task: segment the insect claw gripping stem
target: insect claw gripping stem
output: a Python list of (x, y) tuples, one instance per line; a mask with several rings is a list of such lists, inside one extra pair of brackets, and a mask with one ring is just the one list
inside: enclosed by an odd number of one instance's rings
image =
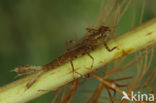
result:
[(74, 66), (72, 60), (70, 60), (71, 68), (72, 66), (73, 75), (73, 79), (75, 79), (74, 75), (75, 69), (74, 71)]
[(76, 73), (80, 75), (81, 77), (85, 77), (83, 75), (75, 71), (74, 66), (72, 61), (70, 61), (71, 67), (72, 67), (73, 79), (75, 80), (76, 79), (74, 75), (74, 73)]
[(110, 52), (114, 50), (115, 49), (120, 49), (116, 47), (114, 47), (110, 49), (107, 44), (106, 41), (103, 41), (103, 43), (105, 47), (107, 50), (108, 51)]
[[(72, 66), (73, 76), (74, 81), (76, 79), (74, 75), (74, 73), (76, 73), (80, 75), (81, 76), (83, 75), (79, 74), (81, 73), (75, 72), (74, 66), (72, 60), (70, 60), (71, 68)], [(76, 41), (74, 40), (66, 40), (66, 49), (68, 53), (69, 47), (69, 43), (76, 43)]]
[(90, 55), (91, 54), (87, 52), (87, 55), (92, 59), (91, 70), (93, 68), (94, 60), (94, 58)]

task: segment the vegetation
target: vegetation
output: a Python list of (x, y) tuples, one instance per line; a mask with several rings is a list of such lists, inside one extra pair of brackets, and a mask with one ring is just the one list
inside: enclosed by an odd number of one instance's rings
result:
[[(155, 76), (156, 71), (155, 66), (152, 62), (154, 62), (153, 57), (154, 51), (153, 47), (156, 40), (155, 33), (155, 29), (156, 27), (155, 18), (147, 23), (141, 25), (137, 28), (127, 32), (119, 36), (111, 35), (111, 41), (107, 42), (110, 47), (118, 46), (118, 49), (111, 52), (106, 51), (102, 45), (97, 48), (96, 50), (91, 52), (95, 60), (94, 63), (94, 69), (100, 68), (105, 64), (105, 69), (100, 69), (95, 73), (90, 73), (90, 77), (86, 79), (84, 79), (88, 81), (84, 84), (85, 91), (83, 91), (83, 95), (87, 97), (85, 98), (81, 99), (78, 87), (83, 86), (77, 82), (81, 80), (74, 80), (70, 88), (70, 84), (65, 84), (73, 80), (70, 63), (68, 63), (51, 71), (44, 73), (32, 87), (27, 90), (25, 87), (26, 83), (36, 75), (34, 74), (19, 80), (12, 83), (7, 86), (2, 87), (0, 91), (0, 98), (3, 97), (1, 101), (3, 100), (7, 103), (15, 101), (18, 102), (23, 102), (31, 99), (47, 92), (51, 90), (56, 90), (56, 94), (53, 99), (53, 103), (54, 102), (58, 101), (61, 103), (67, 102), (69, 103), (72, 99), (75, 101), (79, 99), (83, 101), (87, 101), (88, 103), (97, 102), (108, 102), (121, 101), (122, 91), (127, 91), (127, 93), (131, 91), (143, 91), (153, 93), (155, 92), (154, 84)], [(9, 15), (7, 19), (9, 23), (10, 33), (4, 31), (7, 35), (13, 34), (12, 36), (17, 44), (18, 47), (14, 49), (17, 54), (21, 56), (21, 64), (30, 63), (41, 65), (47, 63), (44, 59), (34, 60), (39, 58), (43, 55), (49, 59), (45, 59), (47, 60), (52, 58), (49, 56), (52, 50), (49, 50), (49, 54), (43, 52), (46, 47), (42, 48), (40, 53), (44, 53), (42, 55), (38, 53), (39, 49), (36, 54), (33, 50), (40, 45), (54, 45), (59, 41), (58, 45), (62, 40), (53, 41), (49, 39), (50, 35), (44, 35), (47, 34), (56, 34), (53, 32), (58, 32), (57, 34), (61, 33), (60, 29), (59, 31), (55, 31), (55, 26), (53, 31), (48, 29), (50, 25), (45, 27), (43, 25), (50, 24), (50, 20), (44, 23), (39, 20), (43, 17), (47, 18), (51, 17), (49, 13), (49, 16), (42, 15), (40, 18), (35, 18), (34, 16), (38, 17), (39, 13), (47, 13), (39, 10), (36, 14), (31, 14), (32, 18), (27, 21), (32, 21), (33, 28), (31, 32), (25, 35), (30, 30), (25, 30), (25, 26), (26, 22), (20, 22), (20, 19), (24, 21), (25, 16), (27, 12), (19, 15), (19, 22), (17, 22), (16, 17), (14, 13), (18, 14), (17, 10), (21, 10), (17, 8), (19, 8), (22, 2), (16, 3), (14, 9), (6, 8), (7, 3), (10, 7), (11, 2), (4, 2), (4, 10), (7, 14), (5, 16)], [(128, 3), (121, 1), (120, 5), (116, 4), (115, 0), (101, 3), (104, 4), (99, 17), (94, 24), (94, 28), (104, 24), (110, 26), (114, 30), (115, 34), (119, 34), (124, 31), (142, 21), (143, 17), (143, 12), (145, 2), (137, 1), (129, 1)], [(89, 57), (85, 55), (85, 56), (78, 58), (74, 61), (74, 66), (81, 75), (74, 73), (74, 77), (78, 77), (86, 74), (92, 71), (93, 69), (88, 69), (92, 61)], [(43, 7), (41, 6), (42, 2), (44, 6), (51, 3), (47, 2), (40, 1), (41, 4), (38, 4), (34, 8)], [(23, 3), (23, 5), (30, 5), (31, 8), (33, 8), (33, 2), (28, 1)], [(128, 54), (144, 48), (145, 49), (135, 54), (127, 56)], [(15, 45), (14, 43), (10, 43), (8, 47), (11, 51), (14, 46), (10, 46), (10, 45)], [(34, 103), (38, 101), (42, 103), (42, 99), (38, 99), (31, 102)], [(43, 8), (48, 12), (51, 10), (47, 6)], [(89, 91), (89, 88), (92, 88), (96, 86), (98, 87), (94, 90)], [(62, 22), (57, 25), (59, 26), (66, 25)], [(70, 27), (69, 32), (67, 28), (65, 33), (72, 32)], [(25, 44), (27, 42), (25, 40), (29, 40), (31, 45)], [(126, 26), (122, 26), (122, 22), (127, 24), (127, 29)], [(0, 48), (6, 50), (7, 50), (7, 46)], [(67, 24), (71, 27), (70, 20)], [(140, 15), (141, 19), (137, 19), (138, 15)], [(113, 62), (112, 61), (117, 58), (121, 58)], [(139, 2), (143, 3), (140, 8)], [(77, 20), (73, 20), (75, 21), (74, 25), (77, 23), (78, 26)], [(91, 77), (97, 78), (94, 81)], [(73, 98), (75, 93), (76, 92), (75, 100)], [(55, 52), (52, 56), (56, 57)], [(22, 9), (27, 6), (21, 6)], [(19, 54), (16, 52), (19, 48)], [(11, 79), (14, 76), (9, 75)], [(65, 28), (58, 27), (62, 30)], [(16, 65), (15, 61), (11, 61)], [(61, 89), (62, 89), (62, 93), (59, 93)], [(121, 19), (121, 24), (118, 23)], [(78, 19), (82, 17), (77, 16)], [(41, 31), (40, 27), (42, 25), (42, 29)], [(65, 2), (62, 4), (67, 5)], [(50, 100), (53, 98), (48, 97)], [(31, 52), (28, 56), (28, 52)], [(10, 11), (15, 10), (16, 12)], [(54, 39), (55, 35), (52, 36)], [(24, 28), (23, 30), (19, 28)], [(0, 40), (3, 42), (5, 40)], [(130, 8), (133, 7), (133, 10)], [(36, 40), (40, 42), (34, 41)], [(39, 37), (38, 32), (40, 35)]]

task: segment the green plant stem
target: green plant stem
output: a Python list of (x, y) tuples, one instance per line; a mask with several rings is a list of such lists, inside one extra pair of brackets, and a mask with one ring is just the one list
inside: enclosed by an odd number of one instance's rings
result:
[[(148, 46), (156, 43), (156, 18), (154, 18), (146, 23), (141, 25), (136, 28), (129, 31), (115, 38), (108, 42), (108, 46), (111, 48), (117, 45), (118, 49), (111, 51), (113, 52), (108, 52), (103, 45), (101, 45), (95, 50), (90, 53), (94, 58), (94, 67), (95, 68), (91, 69), (90, 68), (92, 61), (92, 60), (89, 56), (85, 55), (76, 59), (73, 62), (75, 70), (79, 73), (75, 73), (74, 74), (75, 79), (76, 78), (80, 77), (79, 72), (82, 76), (83, 75), (93, 71), (98, 68), (114, 60), (127, 55), (134, 52), (147, 47)], [(70, 63), (66, 63), (66, 64), (44, 73), (41, 77), (38, 78), (37, 82), (34, 83), (31, 88), (27, 89), (26, 90), (26, 85), (33, 77), (34, 79), (35, 74), (26, 77), (11, 83), (5, 86), (0, 88), (0, 103), (21, 103), (26, 102), (43, 94), (51, 90), (55, 90), (60, 87), (72, 81), (73, 79), (73, 74)]]

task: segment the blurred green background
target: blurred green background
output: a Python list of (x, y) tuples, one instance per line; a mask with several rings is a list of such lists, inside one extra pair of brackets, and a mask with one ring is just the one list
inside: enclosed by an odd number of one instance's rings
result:
[[(35, 65), (43, 65), (48, 63), (62, 54), (65, 50), (65, 40), (72, 40), (77, 39), (75, 34), (78, 34), (78, 38), (81, 38), (85, 32), (85, 28), (90, 26), (93, 24), (99, 13), (101, 0), (0, 0), (0, 67), (0, 86), (7, 84), (15, 80), (15, 76), (16, 74), (10, 71), (17, 66), (24, 64)], [(156, 0), (147, 0), (143, 21), (146, 21), (156, 16)], [(132, 15), (132, 8), (129, 8), (128, 12), (125, 15), (121, 21), (119, 27), (118, 32), (123, 32), (129, 29), (131, 23)], [(49, 93), (29, 102), (30, 103), (50, 103), (53, 97), (53, 93)], [(80, 99), (88, 100), (81, 96), (83, 91), (84, 90), (80, 90), (76, 98), (73, 103), (79, 103), (75, 100)], [(140, 13), (140, 9), (137, 9), (136, 21), (136, 25), (137, 25), (139, 18)], [(86, 85), (83, 89), (90, 88), (92, 87)], [(139, 3), (138, 8), (141, 8), (141, 3)]]

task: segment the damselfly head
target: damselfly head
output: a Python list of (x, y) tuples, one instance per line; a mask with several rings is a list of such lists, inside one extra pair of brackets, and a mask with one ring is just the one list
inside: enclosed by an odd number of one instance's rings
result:
[(98, 29), (88, 28), (85, 29), (91, 34), (89, 34), (89, 38), (93, 40), (102, 40), (106, 39), (109, 34), (110, 34), (111, 30), (109, 27), (105, 26), (100, 26)]
[(102, 26), (97, 30), (99, 34), (98, 33), (96, 37), (98, 38), (96, 39), (102, 39), (102, 40), (106, 38), (107, 38), (111, 31), (112, 30), (108, 27), (106, 26)]

